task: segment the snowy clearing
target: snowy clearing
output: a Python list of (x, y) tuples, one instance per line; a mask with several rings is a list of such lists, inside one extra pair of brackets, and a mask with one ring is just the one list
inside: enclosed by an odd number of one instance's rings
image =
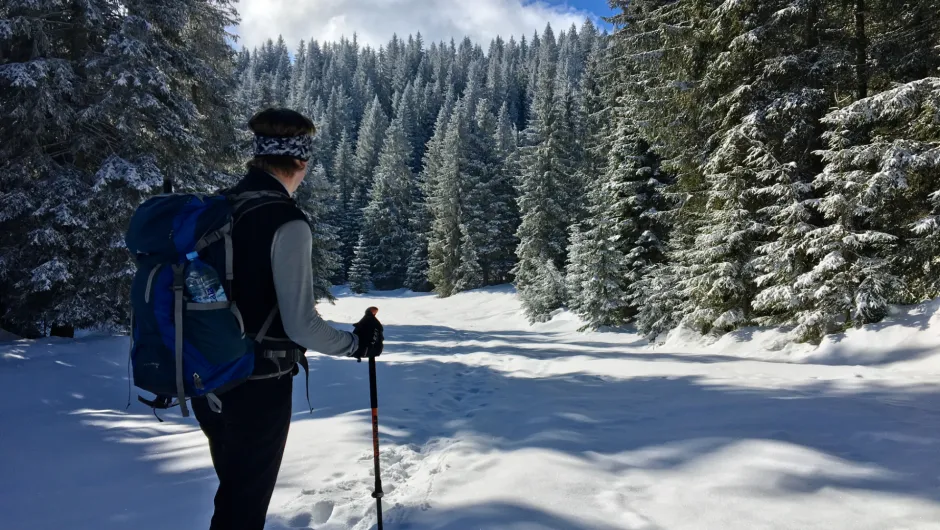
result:
[[(828, 340), (820, 347), (784, 346), (779, 331), (746, 329), (711, 344), (677, 333), (655, 348), (633, 334), (576, 332), (580, 324), (565, 312), (547, 324), (528, 326), (511, 289), (498, 287), (445, 299), (402, 292), (355, 296), (343, 291), (337, 304), (321, 309), (335, 323), (356, 321), (367, 305), (378, 305), (386, 330), (386, 351), (378, 366), (387, 529), (567, 529), (871, 530), (940, 528), (940, 317), (937, 302), (899, 311), (890, 321)], [(112, 529), (158, 530), (208, 528), (216, 482), (205, 440), (194, 422), (169, 413), (161, 424), (137, 401), (126, 413), (126, 337), (77, 338), (0, 343), (0, 529)], [(374, 527), (366, 364), (311, 355), (312, 415), (307, 412), (302, 378), (295, 379), (293, 426), (267, 526), (271, 529), (366, 530)]]

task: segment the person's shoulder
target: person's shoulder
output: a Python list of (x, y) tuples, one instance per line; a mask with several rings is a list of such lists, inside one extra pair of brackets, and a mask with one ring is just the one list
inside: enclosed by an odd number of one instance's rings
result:
[(246, 204), (241, 209), (245, 211), (240, 215), (236, 214), (240, 224), (243, 220), (252, 224), (260, 223), (268, 226), (275, 230), (284, 224), (293, 221), (300, 221), (309, 222), (307, 216), (296, 204), (293, 200), (286, 196), (282, 198), (262, 198), (256, 199)]
[(284, 223), (277, 228), (274, 233), (273, 244), (276, 248), (293, 255), (299, 249), (312, 246), (313, 240), (312, 231), (308, 222), (297, 219)]
[(285, 207), (282, 213), (285, 220), (284, 222), (299, 221), (303, 221), (309, 225), (309, 219), (307, 215), (296, 203), (293, 199), (290, 199), (290, 207)]

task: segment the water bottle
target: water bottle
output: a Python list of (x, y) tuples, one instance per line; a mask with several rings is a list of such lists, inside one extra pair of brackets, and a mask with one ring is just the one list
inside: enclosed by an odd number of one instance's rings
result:
[(198, 254), (194, 252), (186, 255), (190, 262), (186, 272), (185, 284), (192, 301), (196, 303), (207, 303), (226, 302), (227, 298), (218, 275), (215, 270), (198, 259)]

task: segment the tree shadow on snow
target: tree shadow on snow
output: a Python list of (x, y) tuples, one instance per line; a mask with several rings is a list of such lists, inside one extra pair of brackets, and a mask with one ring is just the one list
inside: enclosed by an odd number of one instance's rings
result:
[[(786, 461), (794, 452), (779, 453), (779, 462), (758, 468), (761, 486), (776, 495), (805, 493), (833, 487), (909, 495), (940, 502), (940, 490), (935, 486), (940, 466), (935, 454), (940, 438), (940, 391), (936, 387), (894, 388), (870, 385), (864, 390), (846, 391), (831, 382), (818, 382), (795, 389), (758, 389), (724, 386), (696, 377), (646, 377), (616, 379), (584, 374), (541, 377), (518, 377), (486, 367), (426, 359), (415, 362), (380, 361), (378, 371), (383, 442), (412, 445), (418, 450), (436, 439), (461, 437), (479, 445), (480, 453), (535, 448), (559, 451), (616, 474), (634, 469), (667, 470), (709, 461), (707, 457), (736, 450), (737, 445), (768, 440), (814, 451), (834, 465), (806, 465), (806, 461)], [(311, 361), (311, 388), (317, 388), (314, 406), (322, 406), (313, 416), (357, 413), (368, 423), (365, 402), (368, 390), (364, 374), (338, 375), (357, 368), (334, 358), (314, 357)]]
[(927, 358), (937, 353), (936, 348), (926, 346), (915, 348), (911, 347), (888, 350), (860, 351), (855, 347), (845, 347), (837, 344), (829, 347), (825, 353), (812, 356), (806, 360), (805, 364), (814, 364), (830, 366), (883, 366), (900, 362), (913, 361)]
[[(722, 362), (740, 362), (749, 360), (740, 357), (702, 354), (690, 355), (663, 353), (653, 350), (646, 353), (627, 350), (646, 345), (647, 341), (643, 339), (628, 343), (619, 343), (584, 341), (564, 341), (559, 333), (559, 340), (545, 339), (553, 335), (505, 331), (483, 332), (460, 330), (442, 326), (405, 326), (387, 325), (384, 332), (390, 351), (400, 351), (418, 355), (460, 355), (484, 352), (506, 355), (515, 355), (532, 359), (545, 360), (575, 357), (629, 359), (652, 361), (669, 361), (708, 364)], [(520, 343), (531, 345), (527, 347), (515, 345)], [(491, 344), (497, 341), (502, 343), (497, 345)], [(441, 345), (441, 341), (452, 344)]]
[[(913, 347), (867, 352), (832, 344), (825, 352), (800, 359), (749, 358), (731, 355), (663, 352), (652, 348), (640, 353), (634, 349), (650, 345), (647, 340), (639, 338), (633, 342), (621, 343), (597, 341), (570, 341), (570, 334), (539, 333), (519, 331), (499, 331), (485, 332), (462, 330), (437, 325), (413, 326), (389, 325), (384, 328), (387, 341), (396, 345), (397, 351), (426, 355), (462, 355), (482, 352), (515, 355), (540, 360), (547, 360), (580, 356), (596, 359), (627, 359), (649, 361), (666, 361), (699, 364), (758, 362), (782, 364), (837, 366), (879, 366), (925, 358), (937, 352), (932, 347)], [(924, 322), (910, 324), (925, 327), (929, 314)], [(433, 342), (452, 342), (445, 346)], [(741, 335), (740, 341), (751, 340)], [(503, 344), (487, 344), (495, 341), (503, 342)], [(528, 347), (514, 345), (527, 343)]]
[(15, 353), (0, 369), (0, 415), (7, 430), (0, 435), (0, 527), (22, 530), (44, 530), (50, 528), (90, 528), (110, 530), (207, 527), (212, 510), (212, 497), (216, 484), (205, 441), (193, 419), (183, 420), (175, 410), (161, 415), (168, 421), (161, 423), (135, 398), (132, 409), (125, 411), (128, 398), (126, 343), (110, 338), (47, 339), (17, 343)]
[[(846, 390), (824, 380), (794, 389), (755, 389), (722, 385), (699, 377), (642, 377), (619, 379), (581, 373), (561, 376), (523, 377), (487, 367), (433, 359), (409, 360), (409, 355), (486, 352), (497, 357), (502, 352), (539, 359), (586, 356), (693, 362), (731, 362), (740, 358), (606, 351), (589, 342), (582, 348), (567, 349), (565, 344), (530, 349), (503, 345), (458, 345), (447, 349), (427, 341), (492, 341), (494, 335), (434, 326), (387, 326), (388, 352), (402, 355), (379, 360), (380, 421), (383, 444), (411, 445), (417, 450), (442, 437), (469, 440), (480, 453), (534, 448), (556, 451), (613, 474), (637, 470), (672, 470), (692, 465), (711, 466), (709, 458), (736, 451), (744, 443), (771, 441), (813, 451), (832, 465), (807, 464), (797, 451), (781, 452), (767, 464), (750, 461), (763, 489), (770, 495), (800, 494), (831, 488), (864, 490), (940, 501), (938, 447), (940, 440), (940, 388), (893, 388), (870, 383), (862, 390)], [(174, 410), (162, 425), (137, 403), (129, 414), (122, 411), (128, 390), (120, 355), (91, 343), (81, 356), (46, 356), (43, 347), (25, 349), (0, 372), (0, 387), (7, 393), (0, 402), (0, 417), (21, 417), (24, 395), (45, 400), (30, 408), (30, 429), (18, 429), (13, 436), (0, 436), (0, 466), (7, 480), (0, 483), (0, 512), (29, 528), (151, 528), (154, 520), (181, 528), (207, 527), (215, 481), (204, 440), (193, 420), (182, 420)], [(364, 363), (313, 355), (310, 384), (314, 413), (308, 415), (302, 379), (295, 380), (294, 422), (350, 414), (368, 426), (368, 378)], [(402, 528), (494, 528), (534, 522), (548, 529), (581, 530), (589, 527), (537, 509), (510, 504), (484, 503), (457, 509), (402, 513)], [(26, 381), (17, 372), (25, 363), (39, 363), (30, 369), (61, 373)], [(44, 495), (22, 494), (23, 484), (44, 484)], [(68, 498), (69, 502), (50, 512), (47, 498)], [(115, 508), (102, 514), (102, 499)]]

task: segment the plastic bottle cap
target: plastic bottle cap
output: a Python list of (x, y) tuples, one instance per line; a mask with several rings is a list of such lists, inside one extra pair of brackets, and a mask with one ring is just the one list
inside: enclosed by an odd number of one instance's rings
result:
[(186, 253), (186, 257), (189, 261), (193, 261), (199, 257), (199, 256), (198, 252), (191, 252), (187, 254)]

